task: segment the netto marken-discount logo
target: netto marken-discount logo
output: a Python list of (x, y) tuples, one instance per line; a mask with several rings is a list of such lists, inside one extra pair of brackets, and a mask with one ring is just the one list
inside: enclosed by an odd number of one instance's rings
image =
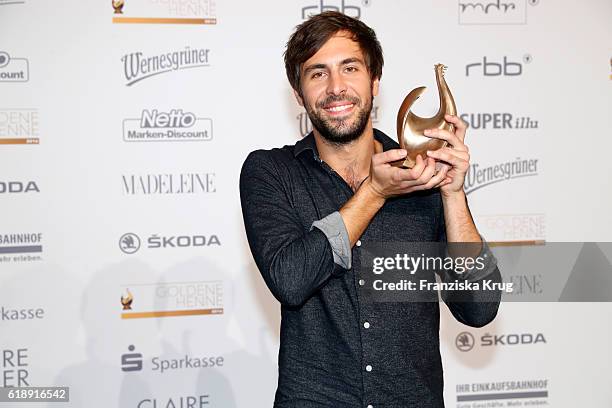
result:
[(498, 0), (482, 1), (458, 0), (458, 14), (459, 24), (464, 25), (519, 25), (527, 23), (527, 3), (531, 6), (536, 6), (540, 0)]
[(25, 82), (29, 81), (29, 63), (28, 59), (24, 58), (11, 57), (7, 52), (0, 50), (0, 82)]
[(191, 24), (200, 25), (217, 23), (216, 14), (216, 0), (165, 0), (161, 1), (157, 0), (111, 0), (113, 15), (112, 22), (124, 24)]
[(144, 109), (141, 114), (140, 119), (125, 119), (123, 122), (123, 140), (127, 142), (137, 142), (176, 141), (180, 142), (185, 141), (208, 141), (212, 140), (212, 119), (206, 118), (198, 118), (193, 112), (185, 112), (181, 109), (172, 109), (168, 112), (163, 112), (153, 108), (152, 110)]
[(471, 164), (465, 177), (464, 188), (465, 193), (469, 194), (475, 191), (493, 184), (524, 177), (532, 177), (538, 175), (538, 163), (539, 159), (526, 159), (516, 158), (516, 160), (497, 164), (491, 166), (483, 167), (477, 163)]
[[(339, 12), (354, 18), (359, 19), (361, 18), (361, 7), (355, 4), (359, 3), (357, 0), (319, 0), (314, 4), (302, 7), (301, 12), (301, 18), (305, 20), (315, 15), (328, 11), (332, 11)], [(361, 0), (361, 5), (366, 7), (371, 6), (372, 0)]]
[(39, 118), (37, 109), (28, 109), (11, 108), (7, 109), (0, 109), (0, 145), (5, 144), (39, 144)]
[(191, 48), (187, 46), (184, 50), (176, 51), (150, 56), (146, 56), (141, 52), (136, 52), (124, 55), (121, 59), (126, 82), (126, 86), (130, 86), (145, 79), (158, 75), (174, 71), (193, 68), (201, 68), (210, 66), (210, 49), (198, 48)]

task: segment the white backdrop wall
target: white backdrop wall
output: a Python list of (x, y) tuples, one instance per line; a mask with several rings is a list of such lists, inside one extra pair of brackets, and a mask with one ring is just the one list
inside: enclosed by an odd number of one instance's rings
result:
[[(569, 1), (520, 0), (486, 1), (297, 0), (269, 2), (238, 0), (128, 0), (117, 15), (109, 1), (0, 0), (0, 307), (0, 386), (70, 386), (70, 407), (270, 407), (275, 391), (280, 309), (262, 281), (248, 250), (239, 205), (238, 177), (242, 161), (251, 150), (296, 143), (308, 127), (285, 78), (281, 52), (294, 26), (323, 7), (332, 7), (358, 17), (376, 29), (387, 61), (373, 115), (375, 126), (395, 138), (396, 111), (408, 90), (425, 84), (430, 88), (416, 107), (417, 114), (432, 114), (438, 107), (432, 66), (439, 61), (448, 66), (447, 77), (459, 109), (471, 124), (466, 141), (473, 155), (468, 197), (479, 228), (490, 242), (525, 244), (561, 241), (610, 241), (612, 190), (610, 182), (612, 88), (612, 4), (609, 0)], [(610, 353), (612, 308), (609, 303), (504, 303), (495, 322), (477, 331), (458, 324), (444, 307), (441, 332), (447, 407), (495, 406), (612, 407)], [(537, 397), (465, 402), (476, 394), (520, 391), (537, 392)], [(523, 172), (486, 177), (488, 167), (526, 161)], [(168, 130), (188, 137), (167, 139)]]

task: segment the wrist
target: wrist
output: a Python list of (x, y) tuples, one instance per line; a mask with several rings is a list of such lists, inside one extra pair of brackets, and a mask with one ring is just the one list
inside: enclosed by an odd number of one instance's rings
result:
[(379, 208), (383, 206), (386, 198), (382, 192), (378, 191), (378, 189), (373, 185), (371, 177), (368, 177), (362, 184), (359, 191), (363, 191), (366, 199), (371, 202)]
[(446, 202), (458, 203), (462, 202), (466, 202), (466, 196), (464, 191), (462, 187), (460, 190), (456, 191), (452, 191), (448, 192), (442, 191), (441, 192), (442, 199)]

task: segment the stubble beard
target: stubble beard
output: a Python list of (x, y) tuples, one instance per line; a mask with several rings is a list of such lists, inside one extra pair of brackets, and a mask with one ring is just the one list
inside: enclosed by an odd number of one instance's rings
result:
[[(308, 104), (305, 104), (306, 111), (313, 126), (325, 140), (331, 144), (338, 145), (345, 145), (359, 138), (363, 133), (368, 123), (371, 113), (373, 102), (373, 96), (371, 95), (364, 106), (362, 106), (362, 101), (357, 97), (337, 95), (330, 95), (328, 98), (316, 104), (316, 109), (312, 109)], [(343, 119), (324, 118), (324, 107), (331, 103), (345, 101), (354, 104), (357, 111), (357, 115), (353, 122), (350, 122), (353, 116)]]

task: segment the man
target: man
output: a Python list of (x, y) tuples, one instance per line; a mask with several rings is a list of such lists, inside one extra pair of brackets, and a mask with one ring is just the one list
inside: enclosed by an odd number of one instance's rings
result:
[[(443, 241), (476, 243), (483, 259), (492, 259), (472, 220), (463, 190), (464, 177), (469, 165), (469, 153), (464, 141), (466, 124), (455, 116), (445, 118), (457, 128), (455, 133), (432, 129), (426, 135), (448, 141), (449, 146), (429, 153), (426, 159), (419, 158), (414, 169), (402, 169), (389, 164), (407, 155), (392, 139), (372, 127), (370, 115), (373, 99), (378, 93), (383, 63), (382, 50), (373, 30), (361, 22), (336, 12), (326, 12), (313, 17), (296, 28), (287, 45), (285, 60), (287, 75), (299, 104), (305, 108), (313, 125), (313, 132), (292, 146), (250, 153), (243, 166), (240, 181), (241, 200), (246, 231), (252, 253), (265, 282), (282, 306), (279, 377), (274, 407), (443, 407), (443, 379), (439, 345), (439, 302), (365, 302), (360, 290), (370, 283), (360, 269), (363, 255), (360, 247), (369, 243), (396, 241)], [(477, 327), (487, 324), (495, 317), (499, 303), (499, 291), (487, 294), (480, 292), (467, 296), (474, 301), (462, 303), (446, 300), (454, 316), (463, 323)], [(499, 278), (499, 271), (491, 260), (483, 270), (467, 272), (463, 279)]]

